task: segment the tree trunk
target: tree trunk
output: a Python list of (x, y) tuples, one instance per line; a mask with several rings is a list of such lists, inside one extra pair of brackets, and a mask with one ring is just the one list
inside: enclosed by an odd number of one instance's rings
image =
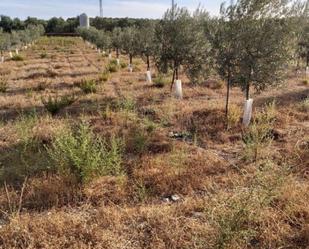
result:
[(172, 91), (173, 86), (175, 79), (176, 73), (176, 69), (174, 68), (173, 72), (172, 83), (171, 81), (171, 86), (170, 90)]
[(147, 71), (150, 71), (150, 59), (148, 54), (147, 57)]
[(306, 60), (307, 58), (306, 63), (306, 67), (309, 67), (309, 52), (308, 50), (307, 55)]
[(119, 48), (117, 48), (116, 51), (116, 56), (118, 60), (119, 57)]
[(175, 71), (176, 76), (176, 80), (179, 80), (178, 67), (179, 66), (176, 66)]
[(229, 107), (229, 103), (230, 87), (230, 83), (231, 79), (229, 78), (231, 78), (230, 73), (230, 69), (228, 69), (228, 73), (227, 86), (227, 90), (226, 101), (226, 105), (225, 114), (227, 119), (228, 115)]
[(133, 56), (131, 53), (129, 56), (129, 60), (130, 66), (132, 66)]
[(250, 98), (250, 82), (247, 82), (246, 89), (246, 100), (249, 100)]

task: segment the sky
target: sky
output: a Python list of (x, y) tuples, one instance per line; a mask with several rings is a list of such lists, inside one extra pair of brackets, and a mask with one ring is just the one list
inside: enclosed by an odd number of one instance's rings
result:
[[(52, 17), (61, 17), (65, 18), (77, 16), (82, 13), (87, 13), (89, 16), (94, 17), (99, 15), (99, 0), (0, 0), (0, 15), (7, 15), (13, 17), (24, 19), (30, 16), (44, 19), (48, 19)], [(103, 0), (103, 11), (105, 17), (123, 17), (146, 18), (161, 18), (166, 10), (171, 6), (171, 0)], [(185, 6), (192, 10), (196, 9), (200, 3), (210, 14), (215, 15), (219, 13), (220, 3), (225, 0), (175, 0), (178, 6)]]

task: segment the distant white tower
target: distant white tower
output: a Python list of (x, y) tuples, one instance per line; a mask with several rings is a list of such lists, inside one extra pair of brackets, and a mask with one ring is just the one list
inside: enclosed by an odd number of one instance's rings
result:
[(100, 0), (100, 16), (102, 19), (103, 15), (103, 7), (102, 0)]
[(84, 13), (79, 16), (80, 27), (88, 28), (90, 27), (89, 18), (87, 15), (87, 14)]

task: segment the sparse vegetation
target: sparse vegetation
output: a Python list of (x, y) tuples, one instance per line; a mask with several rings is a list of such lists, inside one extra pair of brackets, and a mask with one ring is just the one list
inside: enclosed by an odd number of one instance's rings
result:
[(83, 80), (76, 85), (86, 94), (92, 93), (96, 93), (97, 89), (97, 82), (93, 79), (85, 79)]
[(8, 83), (6, 78), (1, 76), (0, 79), (0, 91), (1, 93), (5, 93), (6, 92), (8, 87)]
[(57, 136), (48, 152), (53, 162), (54, 166), (60, 173), (60, 174), (69, 176), (73, 175), (79, 183), (88, 182), (95, 177), (106, 175), (119, 175), (123, 173), (122, 164), (122, 144), (120, 140), (112, 137), (108, 143), (104, 139), (97, 136), (92, 132), (90, 127), (86, 124), (81, 124), (74, 130), (68, 130), (61, 133)]
[(158, 88), (162, 88), (169, 83), (169, 79), (165, 76), (163, 74), (159, 74), (156, 78), (153, 79), (154, 86)]
[(71, 105), (72, 104), (76, 101), (76, 97), (74, 96), (56, 96), (54, 97), (50, 96), (46, 97), (48, 98), (43, 98), (42, 96), (41, 100), (47, 111), (53, 115), (55, 115), (57, 114), (64, 108)]
[[(76, 28), (83, 40), (78, 37), (39, 37), (39, 28), (31, 25), (42, 21), (30, 18), (23, 21), (2, 16), (0, 23), (0, 53), (9, 59), (9, 51), (19, 49), (24, 57), (24, 62), (8, 60), (0, 64), (0, 74), (9, 84), (9, 91), (0, 97), (0, 248), (135, 248), (245, 249), (305, 248), (309, 246), (308, 233), (309, 187), (307, 166), (309, 162), (308, 90), (302, 81), (307, 55), (306, 39), (307, 13), (301, 4), (291, 8), (290, 1), (262, 0), (236, 0), (233, 5), (222, 5), (220, 17), (214, 18), (201, 8), (192, 13), (185, 8), (174, 7), (160, 20), (91, 18), (91, 28)], [(75, 32), (77, 19), (54, 18), (43, 23), (47, 33)], [(247, 127), (242, 126), (243, 92), (249, 83), (255, 89), (252, 122)], [(182, 80), (185, 97), (181, 100), (171, 97), (169, 85), (174, 77)], [(133, 63), (134, 74), (120, 68), (128, 66), (124, 62)], [(146, 79), (146, 73), (151, 67), (152, 87)], [(279, 87), (271, 87), (280, 78), (285, 82)], [(98, 49), (106, 52), (108, 59), (103, 58)], [(288, 17), (277, 15), (283, 9)], [(294, 39), (285, 39), (291, 33)], [(225, 102), (224, 94), (230, 96)]]
[(13, 55), (13, 57), (11, 59), (11, 60), (16, 61), (24, 61), (24, 57), (18, 54), (17, 54)]

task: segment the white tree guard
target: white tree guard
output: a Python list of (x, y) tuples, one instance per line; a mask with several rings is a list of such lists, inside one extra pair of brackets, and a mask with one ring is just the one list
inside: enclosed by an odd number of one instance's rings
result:
[(120, 64), (120, 59), (116, 59), (118, 67)]
[(13, 58), (13, 55), (11, 51), (9, 53), (10, 58)]
[(18, 55), (19, 54), (19, 50), (17, 49), (15, 49), (15, 53)]
[(176, 80), (175, 86), (175, 90), (174, 94), (177, 99), (182, 99), (183, 97), (182, 84), (181, 80)]
[(151, 71), (148, 70), (146, 73), (146, 79), (147, 83), (152, 84), (152, 80)]
[(1, 58), (0, 62), (3, 63), (4, 63), (5, 59), (4, 56), (1, 56)]
[(309, 77), (309, 67), (306, 67), (306, 77)]
[(112, 54), (109, 54), (108, 57), (110, 59), (112, 59)]
[(133, 66), (130, 64), (129, 63), (128, 69), (131, 74), (133, 71)]
[(246, 127), (248, 127), (250, 123), (252, 116), (253, 99), (250, 99), (245, 101), (244, 109), (243, 120), (243, 125)]

